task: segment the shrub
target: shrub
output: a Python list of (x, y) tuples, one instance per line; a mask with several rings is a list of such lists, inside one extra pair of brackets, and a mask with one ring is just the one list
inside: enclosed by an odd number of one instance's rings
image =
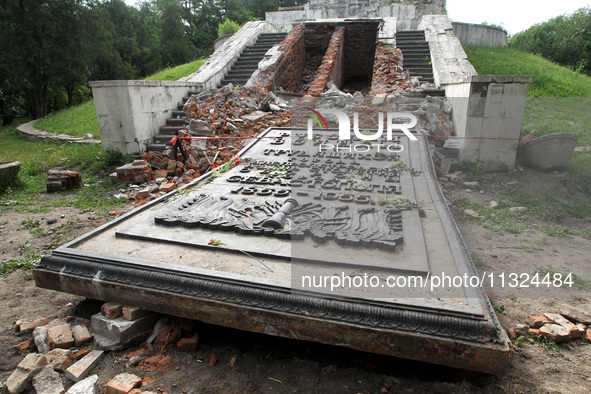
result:
[(241, 27), (238, 23), (233, 21), (227, 18), (224, 22), (219, 24), (218, 29), (218, 37), (221, 37), (228, 34), (232, 34), (238, 31)]

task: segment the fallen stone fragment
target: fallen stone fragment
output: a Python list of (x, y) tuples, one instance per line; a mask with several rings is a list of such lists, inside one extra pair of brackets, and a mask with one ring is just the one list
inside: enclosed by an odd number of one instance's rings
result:
[(95, 385), (98, 380), (98, 375), (95, 374), (84, 379), (73, 385), (65, 394), (95, 394)]
[(471, 209), (466, 209), (465, 211), (464, 209), (464, 214), (471, 217), (476, 218), (480, 217), (480, 214), (475, 211)]
[(170, 319), (170, 316), (165, 316), (163, 317), (157, 321), (152, 331), (152, 332), (146, 341), (146, 343), (153, 343), (154, 341), (160, 333), (160, 332)]
[(123, 373), (116, 376), (111, 381), (107, 383), (106, 394), (128, 394), (132, 390), (137, 387), (141, 386), (142, 379), (135, 375), (127, 373)]
[(543, 325), (552, 323), (553, 321), (549, 319), (545, 316), (543, 315), (539, 315), (541, 316), (529, 316), (527, 317), (525, 322), (532, 328), (537, 329), (543, 326)]
[(565, 328), (570, 333), (571, 337), (576, 337), (579, 335), (578, 331), (579, 331), (578, 327), (570, 321), (558, 314), (556, 314), (546, 313), (545, 316), (556, 324), (557, 324)]
[(51, 365), (46, 365), (40, 372), (34, 376), (33, 381), (33, 386), (35, 389), (37, 394), (64, 394), (65, 392), (62, 381), (59, 374), (55, 371)]
[(575, 339), (580, 338), (585, 338), (587, 329), (587, 326), (579, 323), (580, 324), (576, 324), (577, 330), (578, 331), (572, 332), (571, 333), (571, 338)]
[(15, 323), (15, 331), (20, 334), (23, 335), (32, 333), (36, 327), (45, 325), (56, 319), (56, 316), (51, 316), (49, 317), (41, 318), (30, 321), (17, 320)]
[(88, 329), (85, 325), (77, 325), (72, 328), (72, 331), (75, 342), (75, 346), (78, 347), (92, 340), (92, 338), (93, 338)]
[(591, 341), (591, 329), (587, 329), (585, 336), (585, 339), (589, 341)]
[(18, 365), (16, 369), (8, 378), (6, 382), (6, 387), (10, 394), (17, 394), (21, 393), (30, 387), (33, 378), (43, 367), (47, 365), (47, 361), (45, 355), (36, 353), (31, 353), (24, 358)]
[(48, 341), (51, 349), (60, 348), (67, 349), (75, 345), (75, 341), (69, 324), (63, 324), (58, 326), (49, 328), (47, 334)]
[(100, 314), (96, 314), (91, 317), (91, 327), (94, 334), (95, 343), (98, 348), (105, 350), (119, 350), (137, 344), (145, 340), (160, 315), (152, 313), (132, 321), (125, 320), (121, 317), (114, 319), (108, 319), (104, 316)]
[(232, 357), (229, 363), (229, 366), (232, 368), (234, 368), (237, 362), (237, 357)]
[(529, 332), (529, 326), (525, 324), (517, 324), (515, 328), (515, 332), (517, 336), (526, 336)]
[(122, 315), (122, 309), (123, 305), (116, 303), (106, 303), (102, 305), (101, 310), (101, 314), (105, 316), (106, 318), (110, 319), (114, 319)]
[(546, 324), (540, 328), (540, 334), (550, 339), (556, 343), (566, 342), (571, 339), (571, 335), (569, 330), (562, 326), (557, 324), (551, 323), (553, 324)]
[(591, 314), (566, 304), (562, 304), (560, 309), (559, 314), (572, 321), (588, 325), (591, 324)]
[(64, 373), (75, 361), (75, 355), (70, 350), (62, 349), (54, 349), (46, 354), (46, 358), (49, 364), (51, 364), (54, 370)]
[(66, 377), (76, 382), (81, 380), (99, 363), (100, 359), (104, 356), (104, 352), (99, 350), (94, 350), (85, 356), (80, 360), (68, 368), (65, 373)]

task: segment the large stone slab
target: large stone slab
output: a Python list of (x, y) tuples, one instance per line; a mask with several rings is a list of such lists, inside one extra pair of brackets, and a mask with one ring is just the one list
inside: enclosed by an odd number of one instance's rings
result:
[[(249, 331), (349, 347), (355, 349), (491, 373), (501, 373), (508, 363), (509, 343), (482, 288), (467, 285), (433, 286), (432, 277), (476, 277), (476, 272), (438, 186), (424, 137), (415, 142), (403, 135), (396, 135), (391, 141), (379, 140), (339, 143), (334, 130), (326, 130), (310, 141), (304, 129), (269, 129), (239, 154), (242, 162), (208, 181), (203, 177), (184, 189), (141, 207), (46, 255), (33, 273), (38, 286), (43, 287)], [(329, 151), (330, 144), (339, 146), (339, 151)]]

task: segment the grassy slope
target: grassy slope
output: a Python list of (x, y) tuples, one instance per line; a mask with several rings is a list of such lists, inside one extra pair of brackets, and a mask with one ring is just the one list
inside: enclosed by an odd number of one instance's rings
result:
[[(44, 118), (39, 120), (35, 124), (36, 128), (57, 133), (67, 134), (80, 137), (86, 134), (91, 134), (96, 138), (100, 138), (99, 128), (94, 105), (94, 100), (89, 101), (74, 107), (55, 112)], [(187, 76), (199, 69), (206, 59), (201, 59), (174, 67), (168, 68), (146, 78), (146, 80), (178, 80), (179, 78)]]
[(479, 74), (488, 75), (534, 75), (534, 81), (529, 90), (529, 97), (591, 97), (591, 78), (555, 64), (540, 57), (526, 52), (511, 48), (466, 47), (468, 58)]
[[(523, 125), (523, 135), (531, 134), (535, 137), (553, 133), (566, 132), (576, 134), (579, 138), (578, 146), (591, 146), (591, 82), (591, 78), (555, 64), (533, 54), (510, 48), (497, 48), (467, 47), (466, 52), (470, 61), (474, 66), (479, 74), (502, 75), (534, 75), (534, 82), (530, 87)], [(569, 172), (576, 179), (584, 180), (591, 178), (591, 153), (575, 153), (570, 163)]]

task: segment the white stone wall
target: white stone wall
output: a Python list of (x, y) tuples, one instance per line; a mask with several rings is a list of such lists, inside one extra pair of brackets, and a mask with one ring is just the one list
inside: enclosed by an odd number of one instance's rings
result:
[(266, 14), (266, 20), (282, 32), (288, 32), (294, 23), (308, 20), (346, 18), (397, 18), (397, 29), (400, 31), (417, 29), (421, 17), (425, 15), (438, 14), (446, 14), (445, 0), (434, 0), (430, 2), (423, 2), (403, 1), (396, 3), (392, 3), (388, 0), (358, 0), (354, 1), (332, 0), (312, 0), (300, 9), (295, 10), (271, 12)]
[(153, 138), (171, 115), (172, 111), (176, 110), (177, 105), (190, 90), (198, 90), (202, 87), (196, 84), (183, 82), (122, 80), (123, 81), (93, 81), (89, 83), (92, 89), (103, 148), (105, 150), (118, 150), (126, 155), (136, 154), (145, 152), (147, 144), (151, 143)]
[(453, 83), (460, 83), (469, 81), (472, 75), (477, 75), (477, 73), (469, 61), (461, 43), (454, 33), (451, 21), (446, 15), (428, 15), (423, 17), (419, 23), (419, 29), (424, 30), (426, 40), (429, 44), (434, 74), (434, 79), (437, 86)]
[(460, 41), (463, 46), (472, 45), (486, 47), (502, 47), (507, 45), (507, 33), (505, 30), (495, 27), (485, 25), (453, 22), (454, 34)]
[(255, 44), (260, 34), (278, 32), (274, 26), (264, 21), (252, 21), (247, 23), (236, 33), (228, 40), (221, 45), (209, 58), (207, 62), (203, 64), (199, 70), (191, 75), (180, 80), (200, 85), (205, 89), (214, 88), (221, 82), (238, 59), (243, 49), (247, 46)]

